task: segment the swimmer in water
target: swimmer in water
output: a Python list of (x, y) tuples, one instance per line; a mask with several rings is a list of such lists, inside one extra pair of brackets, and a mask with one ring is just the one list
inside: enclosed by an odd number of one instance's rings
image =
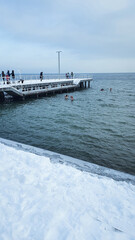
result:
[(73, 101), (73, 96), (71, 96), (71, 101)]
[(65, 95), (65, 99), (68, 99), (68, 95)]

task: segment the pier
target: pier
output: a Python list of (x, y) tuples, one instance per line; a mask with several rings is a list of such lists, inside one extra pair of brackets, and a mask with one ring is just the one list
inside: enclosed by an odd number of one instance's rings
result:
[(90, 83), (92, 80), (92, 78), (75, 78), (71, 79), (33, 79), (29, 80), (19, 79), (18, 80), (12, 79), (7, 81), (1, 79), (0, 84), (0, 102), (1, 102), (5, 100), (5, 96), (9, 95), (13, 97), (15, 99), (21, 99), (23, 100), (29, 97), (34, 97), (53, 95), (53, 94), (74, 91), (84, 88), (90, 88)]

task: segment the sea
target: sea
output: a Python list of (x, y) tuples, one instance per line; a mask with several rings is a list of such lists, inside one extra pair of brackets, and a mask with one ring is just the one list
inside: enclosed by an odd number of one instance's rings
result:
[[(3, 103), (0, 103), (0, 137), (6, 139), (15, 141), (26, 144), (72, 157), (92, 163), (122, 172), (135, 175), (135, 73), (95, 73), (91, 75), (93, 79), (91, 83), (91, 88), (81, 89), (83, 90), (68, 93), (69, 98), (65, 100), (65, 93), (53, 95), (53, 96), (30, 99), (23, 101), (15, 101), (9, 99)], [(70, 98), (72, 94), (74, 100), (72, 102)], [(113, 91), (109, 91), (111, 87)], [(104, 88), (104, 92), (100, 90)]]

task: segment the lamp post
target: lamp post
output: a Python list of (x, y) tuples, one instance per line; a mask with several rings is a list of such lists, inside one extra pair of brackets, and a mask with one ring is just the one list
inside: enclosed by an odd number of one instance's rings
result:
[(57, 54), (58, 52), (58, 68), (59, 80), (60, 78), (60, 53), (63, 51), (56, 51)]

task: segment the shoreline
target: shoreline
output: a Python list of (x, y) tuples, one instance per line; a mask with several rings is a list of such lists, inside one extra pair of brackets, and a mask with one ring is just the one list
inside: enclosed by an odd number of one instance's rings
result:
[(117, 170), (112, 169), (102, 166), (92, 163), (82, 160), (65, 155), (47, 150), (29, 145), (14, 141), (5, 139), (4, 138), (0, 138), (0, 143), (14, 148), (18, 150), (23, 150), (23, 151), (35, 154), (41, 156), (49, 157), (51, 162), (54, 163), (59, 163), (68, 165), (73, 167), (79, 170), (87, 172), (92, 174), (96, 174), (100, 176), (103, 176), (111, 178), (117, 181), (125, 181), (134, 185), (135, 185), (135, 176), (127, 173), (121, 172)]
[(1, 158), (0, 159), (0, 178), (1, 176), (0, 187), (1, 190), (0, 199), (1, 204), (0, 209), (1, 220), (0, 235), (0, 239), (18, 239), (22, 240), (27, 239), (57, 239), (61, 240), (66, 239), (108, 239), (112, 240), (114, 239), (129, 240), (134, 239), (135, 235), (134, 227), (135, 223), (135, 211), (134, 207), (135, 191), (135, 185), (125, 181), (117, 181), (108, 177), (81, 170), (74, 165), (63, 161), (68, 156), (64, 156), (40, 149), (36, 149), (30, 146), (23, 145), (19, 143), (4, 140), (0, 139)]

